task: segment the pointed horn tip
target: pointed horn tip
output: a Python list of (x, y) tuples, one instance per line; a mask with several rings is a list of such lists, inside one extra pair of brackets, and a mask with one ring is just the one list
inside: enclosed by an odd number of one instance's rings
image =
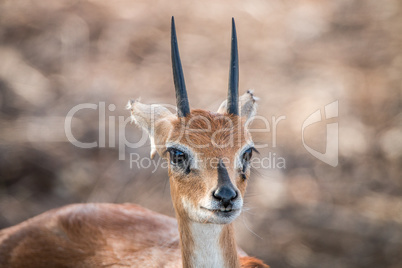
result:
[(173, 77), (175, 86), (176, 96), (176, 100), (178, 111), (178, 117), (184, 117), (191, 112), (189, 107), (187, 94), (184, 79), (184, 77), (181, 65), (177, 40), (175, 25), (174, 16), (172, 16), (171, 33), (171, 53), (172, 59)]
[(229, 80), (228, 99), (227, 104), (228, 102), (227, 112), (230, 114), (238, 115), (239, 109), (238, 105), (239, 99), (238, 88), (239, 78), (238, 61), (237, 38), (235, 23), (234, 17), (232, 17), (232, 26), (231, 49), (230, 67), (229, 76)]
[(232, 19), (232, 38), (233, 36), (236, 40), (237, 38), (236, 27), (235, 22), (233, 17)]

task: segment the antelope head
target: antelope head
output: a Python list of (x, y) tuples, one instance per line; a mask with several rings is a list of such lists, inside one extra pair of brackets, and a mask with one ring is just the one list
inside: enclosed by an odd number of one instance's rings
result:
[(169, 174), (172, 200), (179, 219), (202, 223), (226, 224), (231, 222), (240, 214), (243, 204), (243, 200), (250, 171), (249, 165), (252, 154), (255, 150), (251, 136), (247, 128), (248, 123), (256, 113), (256, 99), (250, 90), (239, 98), (238, 90), (239, 76), (237, 41), (234, 19), (232, 19), (231, 57), (230, 64), (228, 98), (222, 103), (217, 112), (212, 112), (198, 109), (190, 110), (184, 78), (180, 59), (175, 27), (174, 18), (172, 18), (171, 31), (171, 51), (174, 82), (176, 92), (177, 114), (173, 113), (162, 105), (149, 105), (136, 101), (130, 101), (128, 107), (131, 111), (131, 119), (148, 132), (151, 142), (151, 158), (157, 153), (169, 162)]

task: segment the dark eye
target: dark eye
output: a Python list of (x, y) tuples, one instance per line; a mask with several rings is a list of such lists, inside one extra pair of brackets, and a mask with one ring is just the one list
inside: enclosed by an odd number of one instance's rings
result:
[(259, 152), (253, 147), (250, 147), (252, 148), (248, 148), (243, 154), (242, 159), (242, 170), (243, 176), (246, 171), (250, 163), (250, 161), (252, 157), (253, 151)]
[(247, 163), (251, 160), (252, 156), (253, 148), (251, 148), (247, 149), (243, 154), (243, 158), (242, 156), (243, 165), (245, 163)]
[(170, 154), (170, 161), (172, 165), (179, 165), (177, 166), (185, 165), (188, 161), (188, 155), (183, 152), (179, 150), (173, 148), (168, 150)]

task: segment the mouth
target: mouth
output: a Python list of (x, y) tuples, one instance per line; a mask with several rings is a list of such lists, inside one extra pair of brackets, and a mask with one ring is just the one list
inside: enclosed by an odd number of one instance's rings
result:
[(239, 209), (234, 209), (231, 207), (223, 207), (216, 209), (211, 209), (203, 207), (201, 207), (201, 209), (206, 210), (218, 216), (223, 217), (230, 217), (239, 212)]

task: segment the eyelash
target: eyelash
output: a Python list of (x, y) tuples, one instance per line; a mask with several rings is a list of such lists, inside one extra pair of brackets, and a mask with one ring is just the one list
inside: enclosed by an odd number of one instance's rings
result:
[[(188, 155), (182, 151), (178, 149), (174, 148), (168, 148), (165, 152), (169, 152), (171, 165), (175, 166), (184, 170), (188, 174), (190, 171)], [(241, 161), (242, 162), (242, 166), (240, 174), (244, 178), (242, 179), (246, 179), (245, 173), (252, 157), (253, 151), (257, 153), (259, 153), (254, 147), (250, 147), (243, 153)]]
[(171, 165), (175, 166), (184, 170), (185, 170), (186, 173), (189, 173), (190, 171), (188, 155), (182, 151), (175, 148), (169, 148), (168, 147), (167, 152), (169, 152), (170, 157), (170, 161)]
[(242, 164), (241, 175), (243, 179), (246, 179), (246, 177), (245, 173), (249, 165), (250, 161), (251, 160), (253, 151), (257, 153), (259, 153), (254, 147), (250, 147), (243, 153), (241, 161), (242, 161)]

